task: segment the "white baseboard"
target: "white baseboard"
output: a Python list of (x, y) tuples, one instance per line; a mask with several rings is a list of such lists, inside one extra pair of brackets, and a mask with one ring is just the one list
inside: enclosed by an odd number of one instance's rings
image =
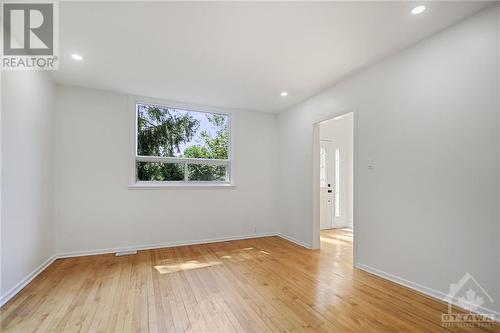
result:
[(201, 244), (206, 244), (220, 242), (274, 236), (278, 236), (308, 249), (312, 249), (310, 245), (296, 239), (274, 232), (268, 232), (266, 233), (260, 233), (238, 236), (232, 236), (216, 238), (188, 241), (178, 241), (152, 244), (140, 245), (125, 247), (121, 247), (82, 251), (68, 252), (56, 254), (49, 258), (26, 277), (12, 288), (0, 297), (0, 307), (2, 306), (10, 300), (38, 275), (57, 259), (94, 255), (105, 254), (127, 251), (144, 250), (181, 246)]
[(310, 250), (313, 249), (311, 245), (305, 242), (299, 240), (290, 236), (285, 235), (281, 233), (276, 233), (276, 236), (278, 236), (291, 242)]
[(27, 276), (18, 283), (4, 294), (0, 298), (0, 307), (2, 306), (15, 296), (18, 293), (37, 276), (51, 264), (57, 259), (57, 255), (54, 255), (48, 259), (40, 265)]
[[(447, 294), (411, 281), (366, 265), (357, 263), (355, 267), (362, 270), (380, 277), (395, 283), (417, 291), (421, 293), (446, 303)], [(496, 321), (500, 322), (500, 312), (491, 309), (480, 307), (478, 312), (485, 313), (490, 313), (494, 315)], [(455, 297), (452, 302), (456, 307), (460, 307), (458, 301)]]
[(222, 237), (187, 241), (177, 241), (161, 243), (150, 244), (111, 248), (91, 250), (60, 253), (57, 255), (57, 259), (84, 256), (106, 254), (127, 251), (148, 250), (153, 249), (183, 246), (201, 244), (205, 244), (228, 241), (256, 238), (272, 236), (276, 236), (276, 232), (270, 232), (266, 233), (259, 233), (247, 235)]

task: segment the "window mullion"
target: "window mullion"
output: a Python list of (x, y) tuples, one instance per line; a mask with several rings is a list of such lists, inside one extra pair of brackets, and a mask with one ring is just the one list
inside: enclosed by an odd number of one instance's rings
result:
[(144, 162), (163, 163), (183, 163), (187, 162), (191, 164), (216, 165), (225, 165), (230, 162), (230, 160), (214, 159), (195, 158), (175, 157), (148, 156), (136, 156), (136, 161)]

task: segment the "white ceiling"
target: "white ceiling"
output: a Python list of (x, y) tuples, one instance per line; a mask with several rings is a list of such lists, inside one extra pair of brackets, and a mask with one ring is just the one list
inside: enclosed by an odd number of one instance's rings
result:
[[(415, 17), (409, 13), (417, 2), (176, 2), (60, 2), (60, 70), (53, 74), (57, 82), (184, 102), (223, 107), (275, 112), (282, 110), (313, 95), (354, 70), (395, 52), (487, 6), (487, 2), (429, 2), (427, 11)], [(71, 58), (72, 53), (81, 54), (85, 59), (79, 63)], [(280, 91), (288, 91), (288, 98), (280, 97)]]

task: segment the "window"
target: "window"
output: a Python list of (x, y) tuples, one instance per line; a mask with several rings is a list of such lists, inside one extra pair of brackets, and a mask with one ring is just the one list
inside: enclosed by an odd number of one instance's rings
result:
[(335, 205), (335, 217), (341, 217), (340, 204), (341, 182), (341, 162), (340, 157), (341, 159), (339, 147), (338, 149), (337, 147), (335, 150), (335, 199), (334, 197)]
[(195, 111), (173, 107), (144, 103), (136, 103), (136, 134), (135, 177), (137, 183), (173, 184), (204, 183), (214, 184), (219, 183), (230, 183), (231, 164), (230, 155), (230, 114)]
[(326, 148), (322, 146), (321, 148), (320, 146), (320, 187), (326, 187), (327, 185), (326, 165), (326, 158), (327, 152)]

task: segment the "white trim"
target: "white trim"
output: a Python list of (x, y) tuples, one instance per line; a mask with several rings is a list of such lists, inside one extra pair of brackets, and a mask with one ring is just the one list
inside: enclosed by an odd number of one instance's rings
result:
[[(442, 292), (436, 290), (408, 280), (400, 277), (363, 264), (358, 263), (354, 266), (359, 269), (382, 278), (388, 280), (397, 284), (419, 292), (426, 295), (438, 300), (444, 303), (448, 303), (445, 300), (449, 295)], [(483, 307), (479, 307), (479, 310), (484, 313), (489, 313), (494, 314), (496, 322), (500, 322), (500, 312), (490, 309)], [(460, 308), (457, 297), (452, 297), (454, 298), (450, 299), (452, 304), (457, 307)]]
[(321, 199), (320, 196), (320, 133), (319, 122), (313, 123), (312, 154), (313, 158), (312, 165), (313, 169), (311, 177), (313, 194), (312, 192), (312, 223), (311, 227), (312, 231), (312, 249), (320, 249), (320, 227), (321, 229), (320, 212)]
[(13, 287), (0, 297), (0, 307), (7, 303), (9, 301), (27, 285), (36, 277), (57, 259), (58, 259), (58, 255), (54, 255), (48, 259), (40, 265), (23, 279)]
[(285, 235), (281, 233), (276, 233), (276, 236), (280, 237), (291, 242), (296, 244), (300, 246), (310, 250), (314, 250), (313, 246), (310, 244), (299, 240), (293, 237)]
[(161, 106), (168, 106), (172, 108), (182, 109), (184, 110), (200, 112), (208, 113), (227, 114), (232, 114), (234, 109), (219, 107), (214, 107), (214, 106), (191, 103), (180, 102), (166, 99), (147, 97), (136, 95), (128, 95), (133, 99), (134, 103), (141, 103), (154, 105)]
[(358, 234), (359, 227), (358, 218), (359, 214), (358, 213), (359, 191), (358, 183), (359, 167), (359, 141), (358, 137), (359, 133), (358, 124), (358, 116), (359, 112), (357, 107), (353, 109), (353, 177), (353, 192), (352, 196), (353, 202), (353, 209), (352, 211), (353, 215), (350, 221), (351, 228), (353, 232), (353, 265), (355, 266), (358, 262)]
[(170, 190), (168, 189), (177, 190), (181, 189), (188, 190), (235, 190), (236, 186), (229, 183), (209, 182), (202, 183), (198, 182), (195, 182), (191, 184), (186, 184), (180, 181), (180, 184), (173, 182), (136, 182), (138, 183), (128, 185), (128, 190), (149, 190), (153, 189), (162, 190)]
[(143, 162), (150, 162), (179, 163), (177, 164), (186, 163), (192, 164), (213, 165), (225, 165), (225, 166), (229, 165), (231, 161), (227, 159), (216, 159), (194, 158), (189, 158), (167, 157), (145, 156), (136, 155), (136, 161)]
[(274, 232), (269, 232), (267, 233), (260, 233), (238, 236), (230, 236), (197, 240), (181, 241), (174, 241), (161, 243), (130, 246), (90, 250), (61, 253), (56, 258), (67, 258), (83, 256), (106, 254), (120, 252), (124, 251), (145, 250), (183, 246), (202, 244), (207, 244), (221, 242), (266, 237), (278, 235)]

